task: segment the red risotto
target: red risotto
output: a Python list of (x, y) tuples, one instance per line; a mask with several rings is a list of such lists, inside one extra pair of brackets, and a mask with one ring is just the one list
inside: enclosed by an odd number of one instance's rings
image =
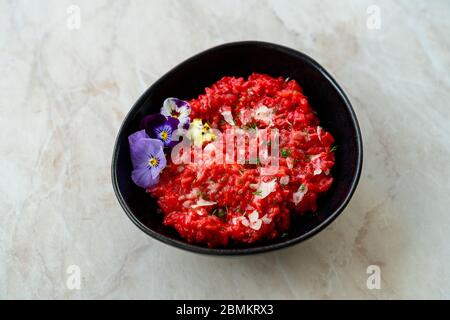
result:
[(203, 244), (209, 247), (222, 247), (232, 244), (248, 244), (276, 238), (288, 233), (292, 216), (316, 211), (318, 196), (329, 189), (333, 181), (330, 171), (335, 161), (333, 136), (319, 126), (319, 121), (297, 82), (293, 80), (272, 77), (262, 74), (253, 74), (248, 79), (231, 77), (225, 77), (205, 90), (205, 93), (188, 102), (191, 107), (190, 120), (201, 119), (200, 123), (224, 132), (232, 127), (257, 130), (277, 128), (279, 135), (279, 162), (277, 170), (270, 175), (262, 175), (261, 170), (270, 164), (263, 164), (258, 161), (254, 164), (223, 163), (203, 162), (176, 165), (168, 159), (167, 166), (161, 174), (159, 183), (148, 190), (152, 196), (156, 198), (164, 216), (164, 225), (174, 227), (180, 235), (190, 243)]

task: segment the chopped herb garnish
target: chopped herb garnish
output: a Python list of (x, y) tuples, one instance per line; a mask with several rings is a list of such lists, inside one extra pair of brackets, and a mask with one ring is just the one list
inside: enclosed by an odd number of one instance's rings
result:
[(282, 149), (281, 152), (281, 156), (285, 158), (289, 157), (291, 153), (290, 151), (286, 149)]
[(220, 218), (222, 218), (226, 216), (228, 212), (228, 208), (226, 207), (224, 208), (214, 208), (212, 212), (211, 211), (211, 215), (214, 215)]
[(222, 218), (226, 216), (227, 212), (224, 210), (220, 210), (217, 212), (217, 216), (220, 218)]
[(300, 187), (300, 191), (303, 192), (305, 191), (306, 187), (305, 183), (304, 185), (303, 183)]
[(254, 191), (253, 194), (257, 196), (261, 196), (262, 195), (262, 191), (260, 190), (256, 190), (258, 191)]
[(290, 234), (286, 233), (283, 233), (281, 236), (281, 238), (285, 238)]
[(330, 152), (335, 152), (337, 150), (337, 146), (335, 144), (330, 150)]

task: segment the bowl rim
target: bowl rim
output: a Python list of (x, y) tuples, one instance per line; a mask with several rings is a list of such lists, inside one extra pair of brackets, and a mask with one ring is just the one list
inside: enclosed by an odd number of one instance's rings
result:
[[(200, 52), (178, 64), (167, 72), (145, 90), (129, 111), (122, 122), (116, 137), (113, 152), (111, 167), (111, 173), (113, 188), (116, 196), (122, 208), (133, 223), (146, 234), (159, 241), (177, 248), (194, 253), (212, 255), (233, 256), (248, 255), (267, 252), (288, 247), (304, 241), (314, 236), (331, 224), (343, 211), (347, 206), (355, 191), (361, 176), (363, 160), (363, 145), (362, 136), (357, 118), (353, 108), (348, 98), (336, 81), (319, 63), (304, 53), (278, 44), (260, 41), (240, 41), (222, 44)], [(296, 56), (306, 61), (319, 71), (328, 81), (343, 100), (349, 113), (356, 132), (355, 138), (357, 143), (357, 158), (356, 171), (353, 177), (349, 191), (346, 196), (337, 209), (336, 209), (323, 221), (319, 225), (307, 232), (295, 238), (286, 240), (282, 242), (247, 248), (211, 248), (199, 246), (165, 236), (149, 228), (139, 221), (128, 206), (120, 191), (118, 183), (118, 179), (116, 170), (119, 151), (119, 139), (131, 115), (135, 113), (135, 109), (140, 107), (153, 87), (162, 82), (181, 66), (211, 52), (237, 46), (252, 46), (263, 47), (283, 52), (290, 55)]]

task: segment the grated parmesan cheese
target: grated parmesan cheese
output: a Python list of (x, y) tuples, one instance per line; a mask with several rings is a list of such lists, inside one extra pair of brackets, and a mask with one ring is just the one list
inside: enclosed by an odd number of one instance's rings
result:
[(205, 199), (199, 198), (201, 199), (198, 199), (196, 204), (191, 206), (191, 207), (195, 209), (196, 208), (207, 206), (211, 206), (217, 204), (217, 202), (213, 202), (204, 200)]
[(233, 126), (235, 126), (235, 124), (232, 114), (230, 110), (225, 110), (221, 112), (222, 116), (223, 116), (225, 121), (229, 124)]
[(273, 181), (267, 182), (260, 182), (259, 186), (258, 187), (258, 193), (255, 195), (258, 197), (262, 199), (266, 198), (269, 194), (275, 191), (276, 187), (276, 179), (271, 180)]
[(254, 117), (255, 119), (263, 122), (269, 125), (272, 124), (272, 120), (273, 116), (272, 109), (271, 109), (266, 106), (259, 106), (255, 111)]
[(289, 180), (290, 180), (289, 176), (284, 176), (280, 178), (280, 184), (285, 186), (289, 184)]
[(307, 186), (302, 184), (299, 188), (297, 192), (293, 194), (293, 201), (295, 205), (298, 205), (302, 200), (304, 196), (307, 192), (308, 190)]
[(289, 169), (293, 169), (294, 165), (294, 159), (293, 159), (289, 157), (287, 159), (286, 157), (286, 162)]

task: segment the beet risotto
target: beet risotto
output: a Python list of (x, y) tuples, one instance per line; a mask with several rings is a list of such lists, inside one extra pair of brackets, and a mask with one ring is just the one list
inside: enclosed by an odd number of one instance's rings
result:
[[(253, 243), (284, 236), (289, 232), (291, 216), (315, 211), (318, 196), (329, 189), (333, 181), (330, 171), (335, 163), (333, 136), (319, 126), (319, 121), (297, 82), (293, 80), (272, 77), (262, 74), (253, 74), (248, 78), (225, 77), (205, 90), (198, 98), (187, 101), (170, 98), (165, 102), (160, 114), (146, 117), (141, 123), (142, 131), (129, 138), (134, 169), (133, 181), (148, 191), (151, 196), (156, 198), (164, 218), (164, 224), (173, 228), (190, 243), (203, 244), (209, 247), (223, 247), (229, 244)], [(234, 136), (230, 139), (237, 152), (230, 155), (227, 146), (231, 135), (239, 131), (248, 133), (244, 140), (244, 148), (235, 147)], [(255, 154), (249, 150), (253, 140), (260, 151)], [(176, 131), (183, 132), (182, 139), (176, 139)], [(188, 141), (191, 148), (185, 149)]]

